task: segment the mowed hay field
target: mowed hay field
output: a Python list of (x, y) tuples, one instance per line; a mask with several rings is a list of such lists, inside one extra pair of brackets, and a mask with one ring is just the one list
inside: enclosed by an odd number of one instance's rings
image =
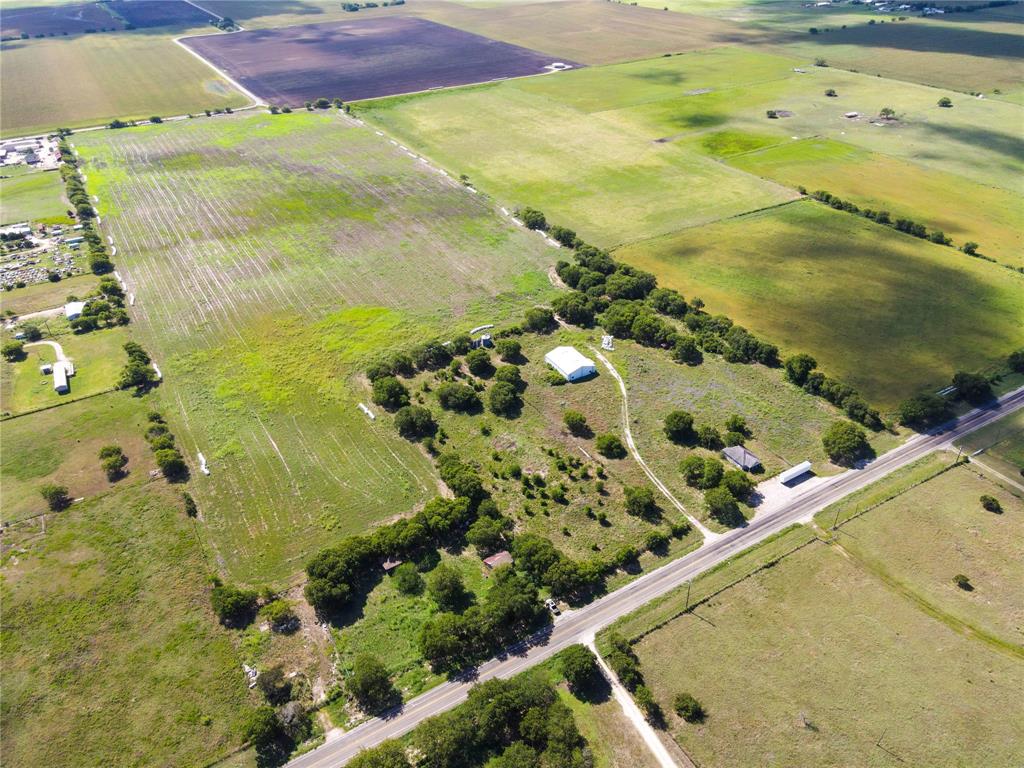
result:
[(243, 106), (249, 100), (209, 67), (171, 40), (169, 30), (158, 32), (123, 32), (5, 42), (0, 53), (0, 135), (7, 137), (43, 132), (61, 127), (76, 127), (104, 123), (116, 118), (144, 119), (154, 115), (166, 116), (215, 108)]
[(658, 275), (662, 284), (703, 299), (712, 313), (723, 312), (745, 327), (778, 343), (786, 353), (804, 351), (814, 355), (822, 369), (857, 388), (870, 401), (888, 410), (916, 391), (942, 387), (956, 369), (979, 369), (999, 363), (1018, 345), (1024, 331), (1024, 278), (1016, 272), (901, 233), (808, 200), (618, 249), (617, 258)]
[[(108, 234), (117, 244), (119, 269), (136, 296), (134, 332), (155, 356), (166, 378), (158, 392), (193, 468), (194, 488), (219, 565), (244, 582), (281, 579), (299, 570), (311, 551), (379, 521), (406, 513), (438, 490), (426, 454), (402, 439), (387, 423), (369, 421), (355, 406), (368, 395), (354, 378), (366, 362), (388, 349), (406, 348), (452, 329), (463, 330), (515, 314), (554, 291), (545, 275), (555, 253), (541, 238), (502, 219), (484, 200), (376, 134), (337, 113), (237, 116), (122, 131), (114, 141), (102, 133), (75, 137)], [(199, 475), (196, 454), (201, 451), (210, 463), (211, 476)]]
[(790, 186), (803, 186), (810, 191), (823, 189), (865, 208), (889, 211), (894, 218), (905, 217), (925, 224), (929, 230), (940, 229), (958, 246), (968, 241), (979, 242), (981, 253), (1011, 266), (1024, 266), (1024, 198), (1005, 189), (977, 183), (946, 173), (828, 139), (808, 139), (744, 153), (728, 160), (736, 167)]
[(4, 763), (21, 766), (172, 765), (206, 765), (239, 748), (250, 697), (228, 634), (215, 623), (203, 577), (210, 569), (176, 491), (161, 482), (91, 498), (45, 520), (17, 523), (5, 528), (2, 566), (4, 695), (0, 718), (4, 733)]

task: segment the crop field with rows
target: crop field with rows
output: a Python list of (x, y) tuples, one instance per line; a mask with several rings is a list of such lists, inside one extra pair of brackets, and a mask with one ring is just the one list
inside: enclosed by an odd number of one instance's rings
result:
[[(153, 354), (166, 379), (157, 392), (169, 411), (182, 414), (174, 430), (192, 468), (195, 490), (218, 564), (240, 581), (282, 580), (301, 569), (309, 553), (332, 541), (403, 513), (438, 491), (427, 456), (383, 423), (371, 421), (356, 408), (365, 395), (354, 379), (367, 360), (390, 348), (404, 348), (448, 331), (499, 320), (551, 295), (546, 269), (556, 258), (545, 241), (501, 218), (485, 200), (396, 145), (344, 116), (303, 113), (216, 118), (119, 132), (76, 137), (92, 192), (98, 195), (104, 233), (113, 237), (119, 269), (135, 296), (136, 337)], [(211, 475), (201, 475), (197, 454), (208, 460)]]

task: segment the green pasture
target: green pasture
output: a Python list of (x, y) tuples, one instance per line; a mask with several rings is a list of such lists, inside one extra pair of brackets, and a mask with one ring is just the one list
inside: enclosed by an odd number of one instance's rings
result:
[(66, 213), (67, 207), (63, 200), (64, 185), (58, 172), (27, 173), (0, 179), (0, 225), (27, 222), (53, 224), (68, 224), (72, 223)]
[[(474, 183), (509, 206), (529, 205), (544, 210), (549, 219), (573, 227), (585, 238), (604, 246), (633, 241), (792, 200), (792, 191), (750, 174), (737, 174), (716, 160), (805, 138), (828, 137), (902, 162), (881, 169), (878, 187), (885, 188), (890, 176), (909, 162), (917, 174), (935, 170), (954, 184), (960, 177), (995, 189), (990, 195), (1012, 206), (1019, 194), (1018, 174), (1024, 169), (1024, 149), (1013, 127), (1022, 120), (1019, 106), (955, 94), (952, 110), (936, 106), (946, 91), (889, 80), (880, 94), (878, 79), (829, 67), (814, 67), (813, 61), (732, 47), (722, 48), (468, 88), (367, 102), (360, 108), (365, 117), (454, 172), (467, 174)], [(880, 125), (872, 118), (886, 105), (896, 110), (899, 119)], [(790, 117), (769, 119), (767, 110), (788, 110)], [(830, 87), (838, 92), (836, 99), (823, 95)], [(857, 111), (856, 120), (843, 116)]]
[(650, 99), (665, 91), (657, 76), (621, 82), (613, 78), (619, 67), (607, 67), (438, 93), (366, 103), (359, 112), (410, 146), (417, 147), (455, 174), (466, 173), (474, 183), (509, 207), (530, 206), (542, 209), (550, 220), (570, 226), (589, 241), (608, 246), (668, 232), (792, 199), (793, 192), (738, 172), (674, 142), (659, 143), (654, 140), (665, 135), (629, 128), (605, 117), (604, 111), (632, 99)]
[(37, 133), (63, 127), (76, 127), (106, 123), (115, 118), (145, 119), (152, 115), (166, 116), (191, 112), (201, 113), (205, 108), (239, 107), (249, 101), (217, 73), (173, 41), (167, 28), (156, 31), (118, 32), (4, 42), (0, 56), (0, 112), (0, 135), (5, 137)]
[(807, 139), (740, 154), (729, 160), (730, 164), (748, 172), (792, 187), (803, 186), (810, 191), (823, 189), (866, 208), (889, 211), (894, 218), (905, 217), (925, 224), (929, 230), (939, 229), (952, 238), (957, 247), (970, 240), (979, 243), (981, 253), (1013, 266), (1024, 266), (1024, 199), (1008, 190), (967, 180), (948, 173), (827, 139)]
[(87, 500), (45, 520), (16, 523), (6, 529), (2, 568), (4, 697), (0, 717), (3, 726), (5, 762), (22, 766), (169, 765), (203, 765), (217, 761), (241, 745), (240, 733), (251, 701), (238, 660), (227, 633), (215, 624), (203, 576), (211, 571), (176, 491), (163, 484), (148, 484)]
[(810, 200), (624, 247), (615, 256), (630, 264), (656, 273), (663, 285), (679, 289), (686, 297), (701, 296), (712, 313), (723, 312), (748, 329), (778, 343), (785, 354), (801, 351), (814, 355), (822, 369), (857, 388), (869, 401), (890, 409), (915, 391), (941, 388), (955, 370), (982, 368), (1001, 360), (1018, 345), (1024, 326), (1024, 296), (1020, 274), (947, 248), (924, 242), (850, 214), (835, 211)]
[(962, 446), (965, 452), (972, 454), (977, 451), (983, 452), (976, 457), (977, 462), (993, 469), (1016, 483), (1024, 485), (1024, 411), (1018, 411), (966, 436), (956, 443), (958, 447)]
[[(156, 466), (144, 437), (149, 402), (126, 392), (112, 392), (94, 398), (78, 401), (64, 407), (49, 409), (0, 423), (0, 433), (4, 448), (0, 464), (4, 492), (3, 519), (9, 521), (45, 512), (47, 507), (39, 494), (39, 487), (50, 482), (66, 486), (71, 497), (89, 497), (114, 489), (146, 482), (149, 471)], [(110, 444), (120, 445), (129, 459), (128, 476), (110, 484), (100, 466), (98, 451)]]
[(119, 327), (82, 334), (63, 333), (44, 339), (55, 341), (61, 345), (65, 355), (74, 363), (75, 374), (69, 378), (69, 393), (59, 395), (53, 388), (53, 375), (43, 375), (39, 369), (42, 364), (56, 362), (56, 351), (49, 345), (26, 346), (24, 359), (16, 362), (0, 361), (0, 393), (2, 397), (2, 410), (4, 414), (18, 414), (58, 405), (90, 396), (113, 388), (127, 359), (122, 347), (129, 338), (127, 328)]
[[(390, 349), (403, 349), (441, 334), (521, 315), (523, 309), (552, 295), (546, 271), (556, 254), (541, 238), (500, 218), (487, 201), (338, 113), (226, 117), (138, 129), (75, 137), (93, 191), (99, 196), (104, 233), (130, 245), (118, 265), (136, 296), (134, 332), (157, 359), (166, 378), (158, 393), (193, 469), (193, 489), (206, 519), (205, 534), (217, 555), (217, 565), (249, 584), (283, 580), (300, 570), (311, 553), (332, 541), (408, 511), (437, 492), (435, 474), (424, 452), (399, 437), (385, 420), (371, 421), (356, 408), (368, 395), (356, 378), (367, 361)], [(198, 451), (210, 462), (210, 476), (198, 473)]]
[[(525, 81), (523, 88), (552, 90), (561, 84), (572, 103), (580, 103), (623, 133), (645, 135), (648, 139), (665, 138), (707, 153), (707, 134), (725, 131), (755, 135), (759, 139), (773, 134), (779, 144), (802, 138), (830, 138), (1020, 195), (1019, 174), (1024, 168), (1024, 145), (1016, 128), (1024, 117), (1019, 106), (930, 87), (814, 65), (814, 57), (779, 56), (732, 47), (570, 73), (564, 78)], [(875, 118), (884, 106), (896, 110), (897, 119), (881, 125)], [(586, 83), (587, 78), (601, 81), (601, 86), (575, 88), (575, 80)], [(786, 110), (792, 116), (769, 119), (767, 110)], [(945, 95), (953, 100), (953, 108), (939, 108), (936, 102)], [(591, 93), (611, 95), (588, 104)], [(837, 97), (824, 96), (827, 89), (836, 90)], [(853, 111), (860, 116), (853, 119), (844, 116)]]
[(94, 274), (85, 274), (63, 279), (58, 282), (44, 282), (0, 292), (0, 312), (6, 314), (21, 315), (56, 308), (65, 304), (69, 296), (84, 296), (93, 290), (99, 281)]
[[(899, 588), (922, 597), (941, 619), (955, 628), (963, 627), (996, 647), (1014, 647), (1024, 656), (1024, 630), (1020, 622), (1019, 590), (1014, 587), (1024, 582), (1024, 546), (1021, 534), (1024, 527), (1024, 502), (969, 465), (962, 465), (915, 486), (838, 527), (837, 543), (865, 567)], [(984, 510), (979, 500), (982, 495), (996, 496), (1003, 509), (1002, 515)], [(960, 573), (968, 576), (975, 590), (967, 592), (952, 583), (953, 576)], [(820, 526), (831, 525), (835, 514), (827, 509), (816, 517)], [(947, 465), (955, 458), (949, 453), (944, 457)]]
[[(844, 765), (889, 765), (893, 753), (909, 764), (962, 765), (966, 763), (1011, 764), (1024, 745), (1015, 723), (1022, 711), (1016, 692), (1024, 681), (1019, 659), (937, 619), (927, 595), (908, 593), (822, 542), (814, 542), (648, 634), (636, 646), (647, 682), (667, 713), (676, 692), (688, 691), (700, 700), (709, 714), (702, 724), (688, 724), (669, 713), (669, 734), (702, 766), (748, 765), (768, 755), (785, 764)], [(916, 549), (915, 534), (921, 530), (906, 520), (890, 540), (897, 549)], [(1013, 581), (1003, 581), (995, 587), (1005, 601), (1012, 594)]]

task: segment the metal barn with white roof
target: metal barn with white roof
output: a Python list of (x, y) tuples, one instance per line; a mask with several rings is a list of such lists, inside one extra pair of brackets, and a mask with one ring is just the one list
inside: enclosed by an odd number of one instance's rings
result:
[(552, 350), (545, 355), (545, 362), (551, 366), (569, 382), (577, 381), (596, 374), (596, 367), (594, 362), (584, 356), (571, 346), (560, 346)]

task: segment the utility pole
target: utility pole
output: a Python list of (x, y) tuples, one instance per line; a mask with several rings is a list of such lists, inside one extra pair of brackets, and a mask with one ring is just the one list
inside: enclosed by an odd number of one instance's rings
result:
[(683, 612), (687, 612), (689, 609), (690, 590), (692, 585), (692, 579), (687, 582), (686, 606)]

